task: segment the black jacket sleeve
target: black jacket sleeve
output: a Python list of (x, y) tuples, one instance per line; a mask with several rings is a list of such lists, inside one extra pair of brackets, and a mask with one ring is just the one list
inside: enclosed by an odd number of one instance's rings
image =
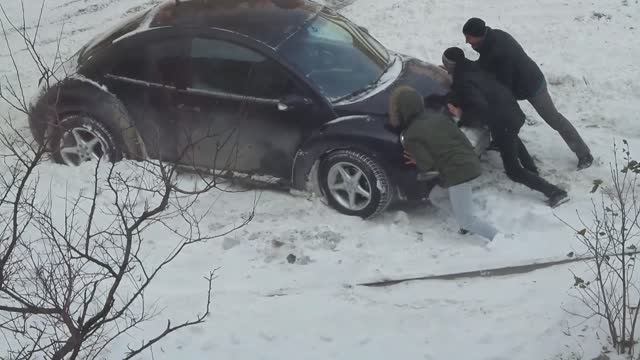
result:
[(520, 44), (509, 34), (503, 31), (491, 29), (487, 36), (486, 44), (482, 49), (480, 58), (478, 62), (485, 70), (495, 75), (496, 79), (513, 92), (517, 99), (527, 99), (534, 95), (541, 87), (545, 79), (539, 67), (526, 53)]
[(458, 126), (464, 126), (476, 122), (487, 124), (488, 120), (489, 104), (488, 100), (480, 88), (473, 81), (465, 81), (461, 84), (459, 97), (460, 103), (463, 113)]
[(515, 56), (506, 52), (500, 52), (494, 55), (495, 57), (496, 74), (497, 80), (498, 80), (509, 89), (514, 89), (515, 87), (514, 80), (515, 82), (516, 66)]

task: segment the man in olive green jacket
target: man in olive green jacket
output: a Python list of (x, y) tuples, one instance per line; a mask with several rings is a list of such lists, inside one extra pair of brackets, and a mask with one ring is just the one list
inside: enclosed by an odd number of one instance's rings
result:
[(453, 212), (463, 232), (468, 231), (484, 237), (492, 241), (498, 232), (495, 228), (474, 216), (473, 212), (471, 187), (470, 182), (481, 175), (481, 165), (472, 145), (453, 120), (445, 114), (425, 107), (423, 97), (414, 89), (407, 86), (400, 86), (394, 90), (391, 96), (389, 111), (389, 121), (391, 126), (402, 130), (402, 142), (405, 149), (415, 161), (419, 170), (423, 172), (437, 172), (440, 185), (448, 190)]

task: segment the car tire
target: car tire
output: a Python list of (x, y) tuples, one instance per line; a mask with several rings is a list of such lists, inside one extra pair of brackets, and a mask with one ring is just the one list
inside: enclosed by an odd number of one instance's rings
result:
[(116, 162), (125, 158), (135, 160), (146, 160), (148, 157), (143, 140), (132, 121), (124, 104), (113, 95), (97, 84), (77, 76), (66, 78), (45, 91), (33, 102), (29, 116), (29, 123), (30, 129), (37, 143), (50, 153), (54, 161), (64, 164), (64, 159), (60, 151), (60, 143), (68, 132), (75, 128), (80, 130), (85, 135), (92, 133), (104, 141), (105, 152), (111, 162)]
[(61, 119), (54, 133), (50, 139), (52, 150), (52, 156), (55, 162), (71, 166), (78, 166), (85, 162), (100, 159), (100, 161), (116, 162), (122, 160), (123, 156), (123, 141), (121, 137), (117, 136), (118, 132), (112, 131), (103, 123), (87, 115), (69, 115)]
[(321, 162), (318, 174), (320, 186), (325, 197), (330, 206), (345, 215), (356, 216), (366, 219), (372, 218), (379, 214), (387, 208), (393, 197), (393, 188), (389, 176), (380, 163), (372, 157), (361, 152), (350, 150), (339, 150), (331, 153)]

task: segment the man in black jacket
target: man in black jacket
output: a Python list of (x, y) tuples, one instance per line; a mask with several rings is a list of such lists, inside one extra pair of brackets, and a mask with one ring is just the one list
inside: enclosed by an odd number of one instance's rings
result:
[(459, 104), (460, 109), (450, 108), (452, 113), (460, 113), (459, 126), (469, 122), (479, 122), (487, 124), (500, 152), (507, 176), (512, 180), (523, 184), (534, 190), (541, 192), (548, 197), (547, 203), (553, 208), (569, 200), (567, 192), (548, 182), (539, 176), (531, 158), (518, 135), (520, 128), (524, 125), (525, 116), (512, 93), (503, 85), (497, 81), (488, 73), (483, 70), (475, 63), (467, 59), (461, 49), (453, 47), (446, 50), (443, 55), (443, 63), (448, 72), (453, 76), (452, 95)]
[(538, 66), (526, 53), (518, 42), (509, 34), (501, 30), (489, 28), (480, 18), (470, 18), (464, 26), (463, 30), (466, 40), (480, 55), (478, 63), (484, 70), (494, 74), (499, 81), (512, 91), (517, 100), (528, 100), (533, 106), (541, 117), (555, 130), (559, 133), (570, 148), (578, 158), (578, 170), (590, 167), (593, 161), (590, 150), (574, 127), (556, 108), (549, 94), (545, 77)]

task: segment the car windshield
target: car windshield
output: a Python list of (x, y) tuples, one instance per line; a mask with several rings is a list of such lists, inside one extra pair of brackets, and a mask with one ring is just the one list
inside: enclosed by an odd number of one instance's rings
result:
[(304, 28), (299, 31), (279, 47), (279, 54), (315, 84), (325, 96), (332, 100), (343, 98), (370, 86), (378, 81), (392, 62), (386, 49), (365, 31), (360, 29), (342, 16), (325, 10), (321, 13)]

